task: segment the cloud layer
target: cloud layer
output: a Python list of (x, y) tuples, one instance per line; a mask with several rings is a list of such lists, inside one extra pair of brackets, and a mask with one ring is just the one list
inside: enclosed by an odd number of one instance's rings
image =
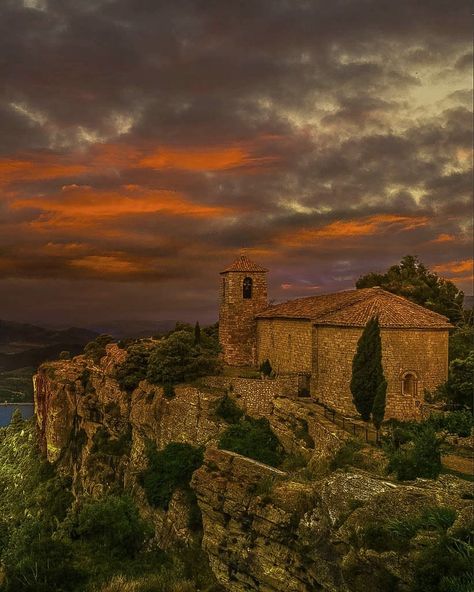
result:
[(215, 318), (217, 273), (242, 248), (271, 270), (271, 294), (277, 299), (351, 287), (361, 273), (384, 270), (407, 253), (418, 254), (425, 262), (472, 294), (471, 223), (471, 78), (470, 29), (464, 2), (441, 0), (423, 2), (270, 0), (212, 2), (201, 0), (5, 0), (0, 11), (0, 130), (0, 316), (81, 324), (105, 318)]

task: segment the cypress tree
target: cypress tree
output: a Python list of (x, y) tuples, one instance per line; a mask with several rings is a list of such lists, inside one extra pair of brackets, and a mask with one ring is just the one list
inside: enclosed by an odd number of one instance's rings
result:
[(386, 382), (383, 375), (382, 360), (382, 351), (379, 322), (377, 317), (373, 317), (368, 321), (358, 342), (352, 366), (352, 377), (350, 386), (353, 397), (353, 403), (364, 421), (368, 421), (374, 408), (374, 403), (377, 398), (375, 411), (376, 421), (381, 422), (384, 415), (385, 405)]
[(385, 410), (387, 383), (382, 372), (382, 378), (378, 385), (376, 393), (374, 400), (372, 411), (372, 418), (374, 426), (379, 429), (384, 417)]
[(198, 320), (195, 325), (194, 332), (194, 345), (196, 345), (200, 343), (201, 341), (201, 330), (200, 325)]

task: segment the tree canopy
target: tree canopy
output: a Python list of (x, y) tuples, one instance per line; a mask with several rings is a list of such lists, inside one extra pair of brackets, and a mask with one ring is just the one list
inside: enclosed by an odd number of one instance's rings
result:
[(369, 273), (360, 277), (356, 283), (358, 289), (379, 286), (390, 292), (400, 295), (416, 303), (448, 317), (451, 322), (456, 324), (463, 321), (463, 307), (464, 293), (458, 289), (452, 281), (442, 278), (436, 273), (428, 269), (416, 256), (406, 255), (398, 264), (391, 267), (384, 273)]

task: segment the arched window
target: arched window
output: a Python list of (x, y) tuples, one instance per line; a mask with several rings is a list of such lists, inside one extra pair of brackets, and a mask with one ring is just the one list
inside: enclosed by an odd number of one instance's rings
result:
[(252, 297), (252, 290), (253, 282), (252, 278), (248, 277), (246, 277), (243, 282), (243, 298), (246, 299), (251, 299)]
[(406, 372), (402, 378), (402, 395), (414, 397), (417, 395), (417, 378), (415, 374), (411, 372)]

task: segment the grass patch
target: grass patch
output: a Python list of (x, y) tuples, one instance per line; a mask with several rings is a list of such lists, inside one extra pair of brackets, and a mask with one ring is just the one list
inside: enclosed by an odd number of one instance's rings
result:
[(284, 458), (284, 451), (278, 439), (271, 429), (267, 418), (254, 419), (250, 417), (246, 417), (245, 419), (236, 424), (229, 426), (222, 435), (219, 442), (219, 448), (235, 452), (242, 455), (266, 464), (276, 467), (280, 465)]

